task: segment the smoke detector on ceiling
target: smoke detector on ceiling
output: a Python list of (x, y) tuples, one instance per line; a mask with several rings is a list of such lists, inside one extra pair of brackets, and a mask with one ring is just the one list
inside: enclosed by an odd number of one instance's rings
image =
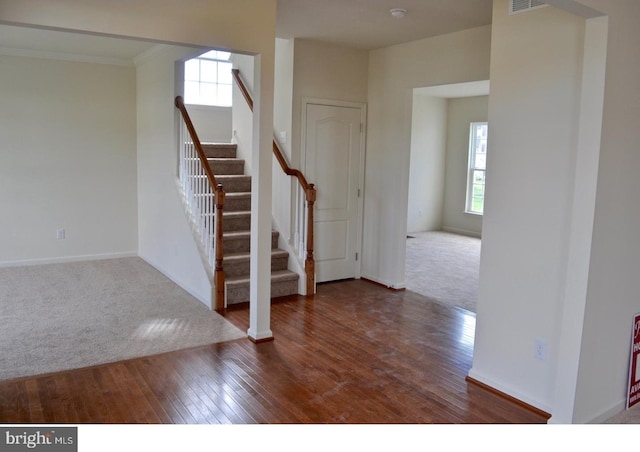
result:
[(394, 8), (389, 11), (389, 12), (391, 16), (397, 19), (401, 19), (402, 18), (406, 15), (407, 11), (406, 9), (396, 8)]

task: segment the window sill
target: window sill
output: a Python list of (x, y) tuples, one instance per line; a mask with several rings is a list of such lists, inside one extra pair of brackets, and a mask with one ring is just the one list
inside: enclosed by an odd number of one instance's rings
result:
[(464, 213), (469, 215), (478, 216), (482, 217), (483, 215), (483, 213), (473, 212), (469, 211), (465, 211)]
[(212, 111), (231, 111), (232, 107), (206, 105), (200, 104), (191, 104), (185, 103), (185, 104), (188, 108), (193, 110)]

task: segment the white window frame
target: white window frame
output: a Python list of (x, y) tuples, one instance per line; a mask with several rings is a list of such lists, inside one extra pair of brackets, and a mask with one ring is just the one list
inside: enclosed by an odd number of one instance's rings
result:
[[(185, 62), (184, 88), (186, 104), (214, 107), (222, 107), (227, 108), (232, 106), (231, 101), (232, 80), (230, 69), (225, 81), (221, 82), (219, 78), (219, 63), (231, 64), (230, 59), (230, 53), (213, 50)], [(207, 81), (203, 74), (202, 62), (213, 64), (216, 72), (215, 81)], [(194, 64), (196, 61), (198, 65), (198, 73), (197, 77), (188, 78), (190, 71), (187, 70), (187, 64)], [(229, 91), (228, 102), (220, 101), (219, 92), (219, 88), (223, 86)], [(187, 87), (187, 83), (197, 84), (198, 88), (198, 95), (191, 95)], [(205, 97), (202, 93), (204, 88), (215, 91), (215, 95), (211, 99), (211, 101), (205, 99)]]
[[(483, 190), (483, 200), (485, 195), (486, 185), (486, 160), (484, 168), (476, 166), (476, 153), (477, 149), (476, 142), (477, 128), (484, 126), (488, 128), (488, 122), (470, 122), (467, 174), (467, 187), (466, 194), (465, 213), (476, 215), (483, 215), (484, 211), (484, 200), (483, 203), (482, 211), (474, 210), (474, 173), (480, 171), (484, 173), (484, 178), (485, 184)], [(485, 140), (485, 155), (487, 153)]]

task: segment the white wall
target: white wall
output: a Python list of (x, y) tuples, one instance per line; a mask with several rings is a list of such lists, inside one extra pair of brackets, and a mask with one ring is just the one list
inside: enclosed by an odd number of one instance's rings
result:
[[(283, 39), (277, 38), (276, 43), (275, 84), (274, 107), (274, 130), (281, 149), (289, 159), (291, 155), (292, 140), (291, 136), (292, 130), (293, 103), (294, 65), (294, 39)], [(280, 136), (280, 132), (286, 133), (286, 140), (282, 140)]]
[[(131, 67), (8, 56), (0, 56), (0, 138), (0, 204), (4, 213), (0, 216), (0, 265), (37, 263), (82, 258), (93, 258), (135, 254), (137, 249), (135, 70)], [(56, 231), (59, 227), (66, 230), (66, 240), (56, 240)]]
[[(54, 3), (47, 0), (25, 0), (18, 3), (7, 0), (0, 0), (0, 20), (20, 25), (48, 27), (173, 43), (186, 44), (203, 48), (217, 48), (256, 55), (257, 67), (254, 78), (255, 118), (251, 160), (256, 174), (253, 178), (252, 227), (252, 269), (249, 336), (255, 339), (270, 337), (270, 269), (271, 179), (271, 158), (267, 159), (271, 149), (273, 120), (273, 101), (275, 38), (275, 0), (212, 0), (205, 3), (198, 0), (169, 1), (141, 0), (125, 3), (106, 3), (101, 0), (87, 0), (79, 3), (74, 0), (59, 0)], [(137, 115), (149, 137), (138, 137), (139, 141), (154, 140), (150, 136), (155, 130), (162, 134), (161, 128), (176, 126), (166, 123), (148, 124), (154, 117), (150, 111), (148, 116)], [(170, 241), (156, 242), (168, 264), (179, 265), (170, 258), (183, 238), (172, 236)], [(159, 204), (166, 201), (158, 199)], [(160, 205), (155, 210), (162, 210)]]
[(407, 217), (407, 233), (438, 230), (442, 229), (445, 192), (445, 170), (447, 131), (447, 100), (443, 98), (432, 97), (427, 95), (414, 95), (413, 100), (411, 146)]
[[(635, 207), (639, 193), (636, 170), (640, 165), (637, 143), (639, 139), (640, 91), (636, 82), (640, 76), (640, 64), (634, 57), (640, 44), (637, 24), (640, 19), (640, 3), (633, 1), (581, 0), (577, 3), (563, 0), (548, 1), (594, 18), (600, 10), (608, 16), (601, 22), (593, 18), (586, 22), (583, 57), (575, 64), (584, 67), (581, 80), (571, 82), (575, 52), (562, 56), (557, 52), (569, 51), (573, 40), (579, 48), (580, 20), (550, 8), (518, 17), (495, 17), (507, 9), (506, 0), (495, 2), (490, 121), (496, 131), (494, 110), (500, 114), (503, 133), (490, 134), (492, 157), (489, 179), (490, 215), (485, 215), (483, 255), (481, 265), (481, 297), (478, 304), (477, 339), (472, 377), (481, 362), (482, 372), (495, 377), (493, 387), (506, 382), (511, 394), (524, 400), (530, 395), (540, 407), (553, 395), (551, 423), (600, 422), (624, 409), (628, 374), (632, 316), (640, 310), (639, 293), (640, 245), (636, 235), (640, 225), (640, 211)], [(547, 98), (549, 113), (539, 112), (537, 118), (549, 117), (550, 138), (559, 143), (556, 122), (567, 129), (576, 130), (575, 183), (565, 191), (557, 184), (568, 177), (567, 164), (561, 165), (566, 174), (545, 178), (556, 186), (555, 196), (565, 198), (568, 194), (572, 204), (558, 209), (557, 200), (541, 211), (545, 217), (570, 215), (568, 233), (563, 242), (567, 248), (565, 277), (548, 278), (547, 266), (563, 259), (552, 249), (529, 249), (528, 262), (538, 261), (534, 275), (528, 282), (508, 271), (496, 261), (488, 236), (500, 229), (497, 213), (501, 210), (494, 203), (491, 188), (509, 190), (509, 184), (500, 184), (500, 167), (507, 170), (495, 155), (503, 135), (510, 150), (519, 148), (505, 133), (521, 119), (506, 121), (507, 109), (523, 101), (515, 86), (510, 90), (498, 74), (514, 76), (523, 62), (515, 57), (522, 51), (508, 51), (511, 45), (517, 46), (528, 37), (536, 40), (547, 52), (538, 54), (533, 47), (526, 54), (540, 62), (536, 69), (523, 67), (554, 86), (536, 85), (532, 93)], [(527, 362), (527, 349), (531, 351), (531, 335), (556, 329), (550, 342), (549, 358), (554, 368), (546, 362)], [(572, 90), (562, 84), (581, 90), (579, 111), (563, 119), (553, 117), (559, 110), (568, 113), (572, 100), (565, 95)], [(534, 298), (525, 303), (526, 294), (537, 286), (550, 293), (556, 286), (562, 298), (557, 307), (548, 302), (549, 297), (539, 291)], [(508, 338), (515, 343), (513, 348), (501, 347), (498, 338)], [(521, 259), (511, 259), (511, 268), (525, 267)], [(556, 36), (546, 45), (539, 38)], [(501, 229), (503, 239), (511, 239), (506, 230)], [(496, 89), (505, 97), (497, 101)], [(505, 66), (493, 71), (500, 60)], [(529, 336), (528, 344), (517, 338)], [(511, 59), (511, 70), (503, 59)], [(526, 317), (526, 324), (515, 321)], [(520, 107), (518, 114), (530, 110)], [(583, 9), (582, 4), (597, 10)], [(496, 273), (502, 273), (502, 284)], [(513, 223), (514, 231), (521, 223)]]
[[(495, 0), (494, 5), (491, 62), (491, 94), (489, 102), (489, 132), (490, 154), (488, 164), (476, 336), (473, 366), (470, 376), (548, 412), (552, 412), (560, 333), (559, 328), (564, 302), (575, 173), (582, 74), (585, 20), (569, 13), (550, 7), (511, 16), (507, 14), (509, 0)], [(534, 358), (534, 342), (540, 338), (548, 345), (546, 361)]]
[[(274, 98), (274, 137), (288, 162), (292, 161), (292, 132), (294, 61), (294, 40), (276, 39), (275, 87)], [(284, 242), (294, 245), (294, 238), (292, 234), (292, 192), (296, 187), (297, 181), (284, 173), (274, 157), (273, 162), (273, 186), (272, 193), (274, 201), (273, 210), (274, 221), (281, 235), (280, 239)], [(291, 257), (290, 264), (294, 263), (295, 259)]]
[[(301, 237), (296, 235), (296, 194), (300, 190), (298, 180), (285, 174), (275, 156), (272, 163), (273, 176), (272, 195), (274, 200), (273, 207), (273, 216), (274, 228), (280, 232), (278, 247), (289, 252), (288, 269), (299, 273), (298, 288), (298, 293), (307, 295), (306, 278), (304, 271), (305, 247), (300, 247)], [(293, 107), (294, 71), (294, 39), (276, 39), (275, 87), (274, 94), (274, 137), (286, 160), (292, 166), (293, 129)]]
[(453, 98), (448, 100), (448, 106), (446, 152), (445, 188), (443, 222), (443, 230), (451, 232), (480, 237), (482, 232), (482, 216), (473, 214), (465, 213), (469, 141), (469, 128), (471, 122), (488, 122), (488, 96), (473, 96), (475, 97)]
[(292, 129), (291, 159), (290, 164), (296, 168), (301, 168), (302, 139), (302, 112), (303, 98), (317, 98), (321, 99), (363, 103), (367, 103), (368, 57), (368, 52), (357, 49), (303, 39), (294, 39), (294, 47)]
[(414, 88), (484, 80), (489, 80), (489, 68), (491, 37), (491, 26), (485, 26), (461, 32), (371, 51), (369, 57), (368, 124), (364, 206), (363, 277), (394, 287), (401, 287), (404, 281), (405, 243), (408, 195), (412, 100)]
[[(585, 422), (595, 420), (599, 415), (603, 421), (607, 416), (606, 412), (611, 405), (611, 401), (606, 402), (606, 408), (598, 407), (594, 410), (584, 410), (594, 399), (591, 392), (578, 396), (578, 380), (585, 381), (602, 376), (602, 368), (590, 369), (580, 375), (582, 341), (589, 336), (584, 335), (589, 278), (600, 151), (607, 45), (608, 20), (605, 16), (587, 20), (585, 31), (585, 52), (583, 60), (583, 73), (575, 184), (573, 198), (571, 234), (567, 270), (567, 279), (558, 348), (558, 370), (556, 374), (554, 407), (551, 423)], [(591, 354), (586, 348), (584, 353)], [(593, 393), (600, 394), (600, 390)]]
[(640, 155), (638, 151), (640, 107), (640, 63), (637, 57), (640, 40), (637, 24), (640, 20), (640, 3), (633, 0), (608, 1), (604, 0), (582, 0), (580, 2), (608, 14), (608, 35), (601, 145), (589, 277), (574, 418), (578, 422), (605, 417), (624, 408), (628, 374), (632, 316), (640, 310), (640, 278), (640, 241), (637, 234), (640, 229), (640, 209), (637, 200), (640, 195), (637, 172), (640, 167)]
[(226, 143), (231, 142), (232, 134), (232, 107), (223, 107), (196, 105), (186, 105), (190, 117), (201, 142)]
[(211, 308), (212, 284), (206, 272), (195, 243), (177, 187), (178, 161), (177, 155), (178, 141), (176, 122), (176, 111), (173, 101), (177, 94), (176, 87), (181, 85), (181, 80), (176, 80), (176, 62), (191, 56), (193, 50), (185, 47), (160, 45), (137, 63), (138, 153), (138, 181), (139, 255), (205, 304)]
[[(237, 158), (245, 160), (245, 174), (252, 174), (252, 166), (251, 155), (253, 143), (253, 124), (254, 116), (237, 83), (234, 80), (233, 88), (232, 129), (232, 142), (237, 145)], [(233, 68), (240, 70), (240, 75), (250, 94), (253, 96), (253, 84), (254, 70), (253, 57), (246, 55), (237, 54), (232, 56)]]
[[(302, 169), (302, 107), (304, 98), (316, 98), (341, 101), (366, 103), (367, 95), (367, 80), (368, 52), (360, 50), (302, 39), (276, 41), (277, 54), (275, 115), (274, 132), (285, 157), (292, 168)], [(275, 159), (273, 163), (274, 184), (273, 188), (274, 204), (274, 221), (281, 234), (281, 246), (297, 256), (297, 260), (290, 259), (290, 268), (302, 271), (305, 247), (299, 248), (300, 236), (296, 234), (295, 218), (296, 206), (296, 192), (300, 189), (297, 179), (285, 175)], [(286, 132), (286, 142), (281, 141), (280, 131)], [(301, 278), (300, 289), (305, 290), (305, 278)], [(307, 182), (314, 183), (313, 179)]]

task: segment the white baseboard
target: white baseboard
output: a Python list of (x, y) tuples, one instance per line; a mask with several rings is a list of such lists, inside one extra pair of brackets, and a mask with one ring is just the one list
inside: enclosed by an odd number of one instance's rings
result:
[(175, 283), (191, 295), (210, 309), (212, 309), (211, 300), (208, 300), (199, 295), (194, 293), (183, 284), (158, 266), (132, 251), (133, 252), (109, 253), (105, 254), (87, 255), (71, 256), (55, 258), (43, 258), (0, 262), (0, 268), (56, 264), (102, 260), (136, 257), (139, 257)]
[[(581, 424), (601, 424), (625, 410), (627, 402), (626, 399), (622, 399), (622, 400), (615, 404), (609, 408), (603, 411), (599, 414), (587, 420), (577, 419), (573, 422)], [(553, 415), (549, 420), (548, 424), (562, 424), (554, 420)]]
[(196, 299), (203, 304), (209, 309), (213, 309), (213, 294), (208, 298), (194, 292), (182, 281), (177, 278), (175, 278), (172, 274), (143, 256), (138, 256), (148, 264), (154, 268), (176, 284)]
[(270, 330), (259, 332), (252, 331), (251, 328), (247, 330), (247, 336), (252, 340), (257, 342), (269, 340), (273, 339), (274, 336), (271, 330)]
[(481, 238), (481, 233), (480, 233), (473, 231), (469, 231), (461, 229), (454, 228), (448, 227), (443, 227), (442, 229), (443, 231), (455, 234), (473, 237), (477, 238)]
[(369, 280), (370, 281), (388, 288), (396, 290), (401, 290), (406, 289), (406, 282), (404, 281), (400, 283), (392, 284), (375, 277), (370, 276), (365, 274), (361, 274), (361, 279)]
[(472, 368), (468, 374), (469, 377), (498, 391), (514, 398), (531, 406), (550, 414), (552, 413), (552, 408), (546, 404), (542, 403), (537, 400), (535, 400), (530, 397), (504, 385), (476, 371)]
[(99, 260), (113, 259), (131, 257), (137, 257), (138, 255), (136, 251), (130, 251), (132, 252), (109, 253), (105, 254), (85, 255), (71, 256), (52, 258), (42, 258), (0, 262), (0, 267), (10, 267), (29, 266), (53, 264)]
[(603, 423), (613, 417), (622, 412), (626, 410), (627, 404), (627, 399), (623, 399), (608, 409), (602, 412), (597, 416), (586, 423), (596, 423), (598, 424)]

